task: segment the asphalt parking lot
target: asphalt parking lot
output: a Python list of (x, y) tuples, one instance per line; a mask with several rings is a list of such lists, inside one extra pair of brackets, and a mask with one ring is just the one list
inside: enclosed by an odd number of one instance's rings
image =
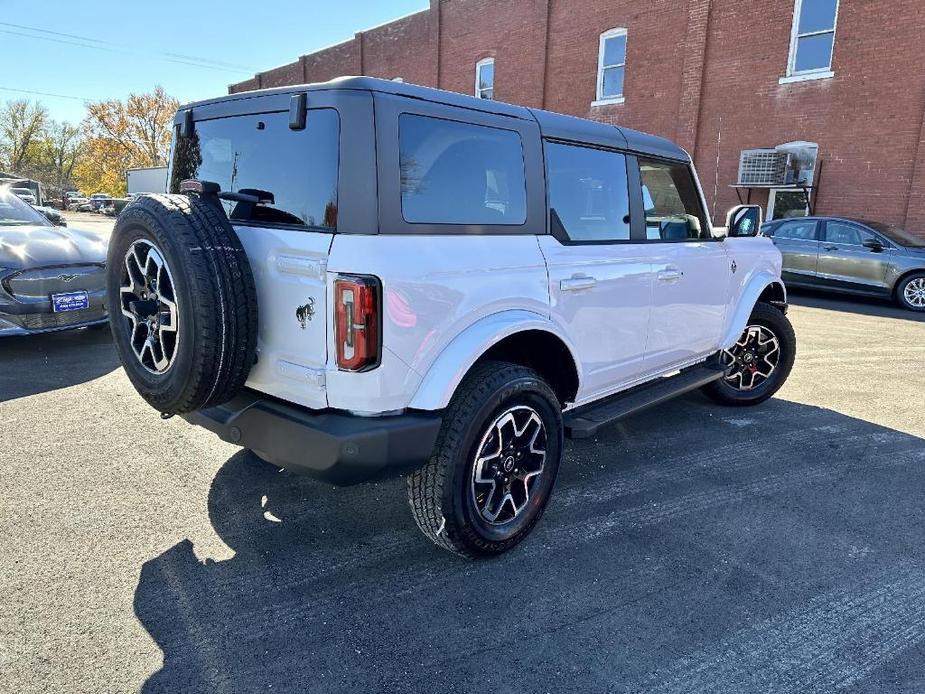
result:
[(427, 543), (412, 524), (402, 480), (339, 489), (280, 472), (178, 419), (162, 421), (131, 390), (105, 334), (84, 332), (0, 341), (0, 505), (0, 691), (418, 691), (911, 692), (925, 691), (925, 417), (925, 319), (882, 304), (797, 295), (792, 313), (800, 348), (792, 378), (776, 398), (755, 410), (722, 409), (695, 394), (627, 420), (594, 439), (569, 444), (550, 509), (530, 540), (498, 560), (471, 563), (456, 558)]

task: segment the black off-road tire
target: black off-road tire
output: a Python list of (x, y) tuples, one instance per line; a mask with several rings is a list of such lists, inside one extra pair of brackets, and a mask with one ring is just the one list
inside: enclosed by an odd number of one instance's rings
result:
[(910, 284), (925, 279), (925, 272), (921, 272), (912, 274), (907, 277), (903, 278), (901, 282), (897, 284), (895, 292), (895, 298), (898, 304), (904, 309), (917, 312), (921, 312), (925, 311), (925, 305), (919, 306), (909, 302), (905, 295), (906, 289)]
[[(159, 195), (143, 195), (125, 209), (118, 219), (110, 243), (107, 261), (107, 306), (116, 346), (122, 364), (133, 386), (146, 401), (163, 414), (178, 414), (217, 405), (227, 401), (243, 386), (255, 359), (257, 336), (257, 297), (252, 271), (241, 243), (220, 207), (210, 201), (184, 195)], [(125, 257), (132, 244), (140, 240), (150, 242), (159, 249), (171, 271), (179, 317), (174, 361), (164, 373), (154, 373), (144, 368), (130, 345), (130, 321), (122, 313), (120, 289), (125, 269)]]
[[(409, 501), (414, 518), (421, 531), (437, 545), (465, 557), (474, 558), (500, 554), (512, 548), (528, 535), (542, 516), (553, 487), (563, 451), (563, 430), (560, 403), (549, 385), (532, 369), (504, 362), (486, 362), (473, 368), (461, 384), (446, 411), (432, 457), (424, 466), (410, 475), (407, 482)], [(543, 469), (531, 490), (530, 499), (519, 516), (500, 526), (486, 523), (476, 507), (470, 491), (472, 470), (482, 438), (498, 416), (510, 408), (526, 404), (539, 415), (545, 428), (546, 457)]]
[(785, 383), (792, 369), (796, 353), (796, 337), (791, 323), (781, 310), (769, 304), (759, 302), (754, 308), (748, 322), (749, 326), (754, 325), (763, 326), (773, 332), (779, 342), (781, 353), (776, 367), (769, 378), (752, 390), (739, 390), (723, 378), (709, 384), (702, 389), (705, 394), (718, 403), (731, 406), (752, 406), (762, 403), (774, 395)]

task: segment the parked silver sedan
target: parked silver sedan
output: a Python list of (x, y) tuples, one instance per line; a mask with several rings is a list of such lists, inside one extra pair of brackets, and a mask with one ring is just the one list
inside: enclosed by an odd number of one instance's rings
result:
[(823, 289), (852, 294), (876, 296), (892, 299), (904, 308), (915, 311), (925, 311), (925, 239), (893, 226), (865, 220), (833, 217), (801, 217), (768, 222), (762, 228), (761, 234), (771, 237), (783, 256), (783, 279), (788, 286)]
[(104, 238), (92, 232), (57, 227), (5, 187), (0, 187), (0, 336), (18, 335), (107, 324), (107, 314), (104, 307), (106, 242)]

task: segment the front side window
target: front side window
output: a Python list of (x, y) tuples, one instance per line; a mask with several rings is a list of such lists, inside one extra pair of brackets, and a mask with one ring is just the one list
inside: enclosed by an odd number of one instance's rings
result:
[(400, 185), (403, 218), (409, 223), (480, 225), (523, 225), (526, 220), (526, 183), (523, 148), (520, 135), (516, 131), (403, 113), (399, 118)]
[(475, 95), (480, 98), (484, 99), (493, 100), (494, 96), (494, 59), (490, 58), (478, 62), (476, 66), (476, 74)]
[(304, 130), (289, 129), (289, 112), (239, 116), (197, 121), (191, 138), (176, 137), (170, 179), (172, 192), (179, 192), (179, 182), (187, 178), (215, 182), (226, 192), (260, 191), (259, 196), (273, 200), (261, 203), (221, 201), (231, 222), (248, 222), (256, 224), (283, 224), (328, 229), (336, 228), (339, 130), (338, 113), (333, 109), (309, 109)]
[(546, 143), (547, 174), (550, 214), (550, 227), (555, 235), (573, 241), (591, 241), (604, 242), (630, 239), (629, 199), (625, 155), (591, 148), (553, 143)]
[(831, 68), (835, 36), (839, 0), (796, 0), (794, 14), (788, 74), (792, 76), (829, 72)]
[(862, 228), (850, 223), (835, 221), (827, 221), (825, 227), (825, 241), (832, 244), (861, 246), (865, 240), (878, 240), (875, 234)]
[(680, 241), (706, 238), (708, 228), (692, 173), (687, 165), (640, 158), (639, 162), (643, 201), (645, 213), (647, 240)]
[(611, 30), (601, 35), (599, 49), (599, 61), (597, 81), (597, 101), (618, 100), (623, 99), (626, 56), (627, 30), (621, 28)]

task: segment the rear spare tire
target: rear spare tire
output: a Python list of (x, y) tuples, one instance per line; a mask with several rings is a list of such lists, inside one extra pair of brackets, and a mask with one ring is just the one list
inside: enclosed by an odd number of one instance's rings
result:
[(122, 364), (135, 389), (151, 405), (164, 414), (179, 414), (227, 402), (243, 385), (256, 355), (257, 301), (253, 275), (243, 247), (218, 203), (184, 195), (146, 195), (136, 200), (120, 214), (110, 241), (107, 262), (107, 303), (115, 344)]

